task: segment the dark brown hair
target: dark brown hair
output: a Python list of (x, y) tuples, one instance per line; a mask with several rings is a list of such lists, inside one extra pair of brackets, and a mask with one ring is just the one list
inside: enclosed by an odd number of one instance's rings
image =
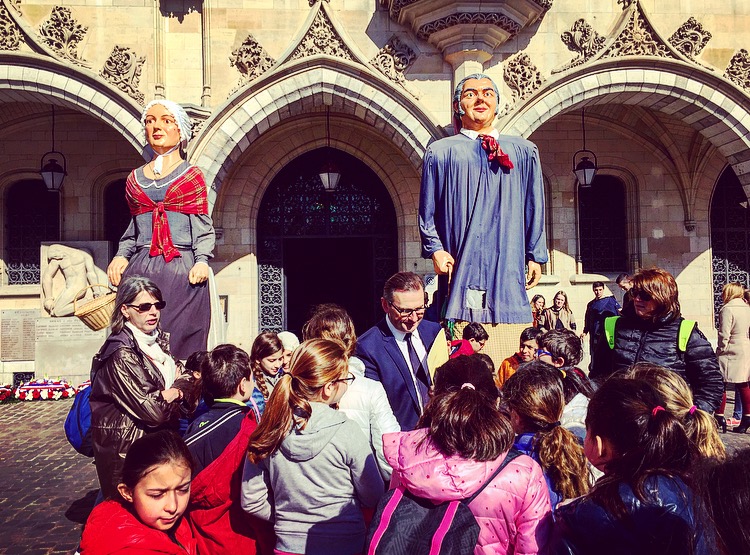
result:
[(158, 301), (163, 301), (162, 293), (158, 286), (150, 279), (142, 276), (131, 276), (120, 283), (117, 289), (114, 311), (111, 318), (111, 333), (116, 334), (122, 331), (126, 320), (121, 308), (122, 306), (133, 303), (136, 297), (142, 292), (147, 292)]
[(512, 445), (514, 436), (511, 422), (498, 409), (498, 393), (494, 381), (492, 371), (480, 357), (473, 355), (459, 357), (450, 360), (435, 371), (435, 395), (430, 399), (418, 424), (417, 428), (427, 428), (426, 438), (446, 457), (457, 455), (465, 459), (480, 461), (491, 461), (508, 451)]
[(264, 332), (256, 337), (251, 348), (250, 357), (254, 379), (257, 387), (263, 396), (265, 400), (268, 400), (270, 394), (261, 365), (261, 360), (283, 350), (283, 345), (275, 332)]
[(239, 385), (242, 380), (251, 376), (252, 367), (249, 355), (242, 349), (234, 345), (228, 344), (223, 344), (216, 347), (207, 354), (201, 364), (200, 369), (203, 382), (203, 394), (208, 404), (212, 404), (216, 398), (228, 398), (235, 394)]
[(292, 429), (303, 429), (312, 413), (310, 402), (319, 396), (321, 388), (327, 384), (343, 377), (348, 373), (348, 360), (345, 354), (345, 348), (341, 342), (325, 339), (312, 339), (302, 342), (292, 356), (289, 370), (278, 382), (271, 395), (260, 423), (249, 439), (248, 456), (249, 460), (256, 464), (275, 452)]
[(664, 408), (665, 402), (657, 390), (645, 381), (614, 377), (605, 381), (594, 394), (590, 401), (586, 419), (587, 433), (608, 440), (615, 452), (606, 465), (605, 476), (599, 479), (590, 494), (591, 498), (616, 518), (625, 518), (627, 511), (618, 490), (623, 481), (630, 486), (639, 500), (644, 503), (653, 502), (653, 493), (648, 492), (645, 483), (648, 478), (657, 474), (680, 478), (686, 481), (692, 463), (695, 459), (696, 449), (688, 437), (679, 419), (670, 411)]
[(415, 291), (424, 290), (424, 282), (420, 276), (413, 272), (398, 272), (390, 277), (385, 283), (383, 291), (383, 296), (389, 303), (393, 301), (393, 293), (397, 291), (400, 292)]
[(160, 430), (143, 436), (135, 441), (129, 449), (125, 457), (122, 472), (122, 481), (131, 491), (135, 488), (138, 482), (152, 470), (155, 466), (172, 463), (192, 469), (194, 464), (192, 456), (183, 439), (175, 432), (171, 430)]
[(521, 421), (524, 433), (535, 433), (535, 447), (541, 466), (551, 481), (554, 489), (566, 499), (581, 496), (588, 491), (588, 469), (583, 449), (574, 435), (559, 424), (565, 403), (561, 373), (555, 367), (537, 360), (521, 365), (515, 373), (503, 384), (503, 400), (505, 405), (517, 414)]
[(651, 296), (653, 300), (657, 303), (657, 307), (650, 319), (654, 321), (660, 320), (668, 316), (672, 319), (680, 317), (680, 306), (678, 298), (678, 290), (676, 282), (673, 276), (665, 270), (658, 268), (652, 268), (638, 271), (631, 279), (633, 286), (631, 291), (634, 297), (641, 291), (645, 292)]

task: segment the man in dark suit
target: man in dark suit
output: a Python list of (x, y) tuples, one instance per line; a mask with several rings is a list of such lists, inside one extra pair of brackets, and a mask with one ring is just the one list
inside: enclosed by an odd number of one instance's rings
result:
[(386, 316), (377, 324), (359, 337), (355, 354), (365, 365), (365, 376), (381, 382), (385, 390), (395, 416), (403, 431), (414, 429), (428, 399), (428, 392), (431, 382), (427, 362), (427, 355), (435, 341), (446, 341), (441, 326), (437, 323), (423, 320), (426, 298), (422, 278), (413, 272), (400, 272), (390, 277), (385, 284), (381, 304)]

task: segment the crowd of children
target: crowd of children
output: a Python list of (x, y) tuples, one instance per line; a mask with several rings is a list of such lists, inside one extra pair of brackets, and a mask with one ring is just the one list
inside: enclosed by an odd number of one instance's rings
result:
[[(435, 370), (430, 398), (414, 430), (401, 431), (380, 383), (364, 377), (362, 362), (352, 355), (357, 341), (352, 320), (344, 309), (335, 305), (320, 305), (304, 327), (302, 344), (291, 334), (262, 333), (254, 340), (250, 353), (230, 344), (190, 357), (190, 370), (202, 383), (203, 408), (194, 414), (183, 437), (172, 431), (151, 432), (133, 443), (126, 456), (117, 493), (95, 507), (85, 527), (81, 544), (82, 555), (117, 552), (127, 546), (139, 553), (201, 554), (308, 554), (419, 553), (418, 542), (435, 541), (429, 531), (406, 527), (410, 518), (385, 518), (403, 496), (424, 500), (428, 508), (462, 501), (478, 525), (469, 554), (567, 554), (729, 554), (750, 552), (750, 534), (743, 531), (750, 491), (746, 457), (727, 461), (713, 416), (695, 407), (689, 385), (675, 372), (652, 363), (640, 363), (596, 385), (578, 367), (583, 354), (579, 336), (568, 328), (523, 330), (517, 352), (496, 369), (480, 352), (455, 356)], [(483, 334), (471, 327), (471, 351), (481, 351)], [(735, 492), (736, 477), (748, 487)]]

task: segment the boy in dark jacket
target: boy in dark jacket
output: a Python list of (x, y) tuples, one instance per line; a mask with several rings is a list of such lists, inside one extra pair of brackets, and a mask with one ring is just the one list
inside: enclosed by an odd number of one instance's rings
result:
[(249, 355), (234, 345), (219, 345), (207, 355), (201, 365), (204, 398), (210, 408), (190, 424), (185, 439), (194, 460), (194, 469), (189, 510), (189, 516), (198, 544), (198, 553), (225, 554), (241, 553), (245, 554), (272, 553), (275, 542), (272, 527), (242, 511), (239, 501), (241, 475), (249, 437), (257, 426), (257, 420), (250, 407), (245, 404), (251, 397), (254, 386)]

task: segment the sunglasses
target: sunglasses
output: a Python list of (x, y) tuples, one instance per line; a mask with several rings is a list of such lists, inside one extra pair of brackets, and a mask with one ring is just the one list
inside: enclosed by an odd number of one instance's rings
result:
[(536, 352), (536, 357), (539, 358), (539, 357), (547, 355), (553, 358), (554, 358), (554, 355), (551, 353), (543, 349), (538, 349)]
[(645, 302), (651, 301), (653, 299), (652, 295), (645, 291), (641, 290), (633, 290), (632, 297), (633, 295), (633, 299), (636, 299)]
[(350, 373), (348, 377), (335, 380), (334, 379), (334, 383), (341, 382), (345, 382), (349, 385), (355, 380), (355, 376), (354, 375)]
[(135, 310), (140, 313), (144, 313), (150, 310), (152, 306), (159, 310), (164, 309), (166, 305), (166, 301), (162, 300), (154, 303), (142, 303), (137, 305), (131, 304), (127, 304), (125, 305)]

